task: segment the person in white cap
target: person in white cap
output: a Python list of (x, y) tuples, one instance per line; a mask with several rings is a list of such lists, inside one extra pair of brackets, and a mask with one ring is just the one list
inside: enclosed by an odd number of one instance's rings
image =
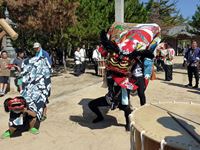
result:
[(40, 57), (44, 57), (47, 58), (48, 61), (51, 66), (52, 64), (52, 60), (51, 60), (49, 55), (47, 51), (43, 50), (40, 43), (36, 42), (35, 42), (33, 46), (33, 47), (36, 52), (36, 56)]

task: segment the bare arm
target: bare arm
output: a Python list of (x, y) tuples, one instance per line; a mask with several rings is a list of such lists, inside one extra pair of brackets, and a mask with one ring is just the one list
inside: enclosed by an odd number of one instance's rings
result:
[(36, 113), (33, 111), (29, 110), (26, 108), (24, 108), (23, 113), (27, 113), (29, 115), (33, 117), (36, 117)]

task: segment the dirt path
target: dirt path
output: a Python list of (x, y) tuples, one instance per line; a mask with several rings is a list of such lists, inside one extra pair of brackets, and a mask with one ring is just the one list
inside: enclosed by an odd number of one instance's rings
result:
[[(38, 149), (43, 150), (126, 150), (130, 149), (129, 137), (129, 133), (125, 132), (124, 127), (125, 122), (122, 111), (116, 110), (108, 112), (104, 121), (97, 124), (92, 124), (91, 121), (95, 116), (88, 109), (87, 104), (90, 100), (105, 94), (106, 89), (102, 88), (101, 78), (94, 76), (88, 73), (80, 77), (75, 77), (70, 74), (67, 74), (52, 78), (53, 88), (48, 111), (48, 119), (41, 124), (40, 130), (40, 134), (34, 136), (29, 133), (25, 133), (20, 137), (4, 140), (0, 140), (0, 150), (9, 150), (14, 149), (27, 150), (34, 150)], [(174, 72), (174, 80), (170, 82), (164, 82), (164, 73), (158, 73), (157, 75), (158, 79), (151, 82), (146, 92), (147, 102), (164, 101), (174, 101), (172, 100), (181, 101), (200, 101), (200, 90), (189, 89), (184, 87), (183, 85), (187, 84), (187, 77), (186, 70), (181, 67), (182, 58), (177, 56)], [(1, 97), (0, 104), (0, 133), (3, 133), (7, 128), (8, 115), (4, 112), (2, 106), (3, 100)], [(131, 101), (133, 106), (139, 107), (139, 100), (137, 96), (133, 96)], [(14, 95), (16, 93), (9, 93), (6, 97)], [(102, 110), (105, 112), (108, 110), (104, 109)]]

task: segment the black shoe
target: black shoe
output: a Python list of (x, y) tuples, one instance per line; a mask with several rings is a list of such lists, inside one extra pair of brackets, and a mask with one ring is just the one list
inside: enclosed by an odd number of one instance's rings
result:
[(105, 119), (102, 117), (98, 117), (91, 122), (93, 123), (97, 123)]
[(128, 133), (130, 130), (130, 125), (125, 125), (125, 129)]
[(165, 81), (172, 81), (169, 79), (165, 79)]
[(191, 88), (197, 89), (198, 87), (198, 85), (196, 85)]
[(192, 84), (188, 84), (186, 85), (184, 86), (186, 87), (192, 87)]

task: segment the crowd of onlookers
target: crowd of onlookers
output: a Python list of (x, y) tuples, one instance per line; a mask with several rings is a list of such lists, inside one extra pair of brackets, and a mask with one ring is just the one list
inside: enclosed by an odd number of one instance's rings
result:
[[(183, 53), (184, 58), (182, 66), (187, 68), (188, 80), (189, 83), (184, 87), (191, 87), (195, 89), (197, 89), (199, 86), (199, 80), (200, 62), (200, 48), (198, 46), (197, 41), (192, 41), (191, 46), (188, 43), (187, 46), (183, 49)], [(170, 76), (172, 76), (173, 59), (171, 59), (172, 61), (170, 62), (170, 58), (168, 59), (169, 61), (164, 61), (162, 55), (159, 56), (161, 57), (157, 57), (155, 62), (157, 69), (157, 71), (164, 71), (166, 72), (166, 76), (165, 79), (168, 80), (168, 71), (170, 74)], [(195, 84), (193, 84), (193, 75), (195, 79)], [(165, 65), (172, 65), (172, 66), (169, 67)], [(169, 78), (173, 79), (171, 77)]]
[(20, 76), (22, 62), (25, 57), (25, 51), (24, 53), (23, 49), (16, 49), (16, 54), (17, 52), (16, 58), (13, 58), (15, 59), (11, 61), (11, 60), (8, 56), (8, 52), (3, 50), (0, 54), (0, 96), (2, 96), (6, 94), (9, 83), (9, 78), (11, 75), (11, 73), (14, 73), (16, 84), (20, 93), (21, 89), (22, 91), (22, 80)]
[[(88, 58), (88, 62), (94, 64), (95, 74), (96, 75), (98, 75), (98, 61), (102, 60), (101, 59), (101, 55), (98, 50), (99, 46), (97, 45), (95, 49), (94, 49), (91, 54), (91, 49), (86, 51), (85, 46), (84, 44), (82, 47), (83, 48), (77, 47), (74, 53), (74, 60), (75, 64), (74, 73), (75, 76), (79, 76), (84, 73), (85, 73), (86, 63), (86, 58)], [(87, 52), (88, 51), (90, 52)]]

